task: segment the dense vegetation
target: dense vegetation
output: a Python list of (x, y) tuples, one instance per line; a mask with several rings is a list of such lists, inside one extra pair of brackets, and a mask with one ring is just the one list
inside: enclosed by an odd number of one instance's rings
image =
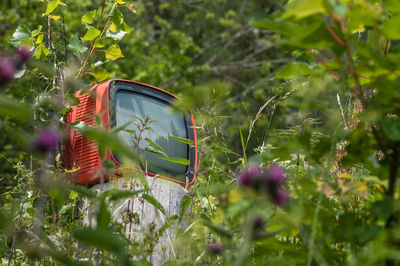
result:
[[(2, 4), (0, 16), (0, 164), (0, 253), (2, 265), (18, 264), (114, 264), (121, 265), (144, 264), (158, 238), (149, 236), (142, 239), (150, 248), (144, 249), (126, 238), (111, 217), (108, 202), (133, 195), (116, 191), (97, 195), (87, 188), (71, 185), (69, 181), (73, 171), (65, 169), (60, 149), (65, 127), (65, 116), (78, 101), (73, 94), (79, 89), (88, 89), (91, 85), (114, 77), (144, 82), (175, 93), (183, 99), (174, 105), (179, 110), (192, 110), (196, 119), (200, 164), (197, 183), (191, 187), (181, 206), (180, 216), (188, 220), (188, 225), (176, 236), (176, 255), (165, 264), (278, 265), (398, 265), (400, 261), (399, 191), (400, 141), (399, 69), (400, 5), (399, 0), (275, 0), (257, 1), (197, 0), (137, 1), (111, 0), (79, 1), (12, 0)], [(83, 198), (98, 204), (97, 227), (83, 228), (77, 207)], [(100, 130), (84, 131), (102, 147), (124, 153), (128, 160), (137, 156), (119, 150), (114, 138)]]

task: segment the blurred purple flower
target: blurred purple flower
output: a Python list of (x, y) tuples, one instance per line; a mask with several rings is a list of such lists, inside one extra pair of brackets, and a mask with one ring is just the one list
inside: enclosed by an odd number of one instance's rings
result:
[(15, 52), (16, 56), (16, 61), (18, 65), (22, 65), (22, 64), (27, 62), (31, 57), (32, 56), (32, 52), (29, 49), (25, 48), (20, 48)]
[(289, 192), (285, 190), (278, 190), (276, 194), (273, 198), (274, 203), (278, 206), (282, 206), (286, 204), (290, 199)]
[(257, 181), (262, 173), (263, 172), (261, 168), (257, 166), (250, 166), (241, 171), (238, 177), (238, 184), (243, 187), (247, 187), (253, 184), (257, 183)]
[(60, 138), (58, 134), (54, 131), (50, 129), (45, 129), (37, 136), (33, 143), (33, 148), (41, 152), (45, 152), (49, 151), (54, 150), (57, 148), (60, 143)]
[(224, 250), (224, 246), (220, 243), (214, 242), (208, 244), (208, 248), (207, 249), (209, 253), (213, 255), (217, 255), (222, 254)]
[(13, 80), (15, 72), (16, 72), (16, 67), (13, 61), (7, 58), (3, 58), (5, 57), (1, 58), (0, 59), (0, 85), (3, 85)]
[(284, 168), (278, 165), (272, 165), (274, 166), (270, 167), (267, 173), (268, 173), (266, 176), (268, 182), (279, 184), (281, 184), (285, 182), (286, 180), (286, 173)]

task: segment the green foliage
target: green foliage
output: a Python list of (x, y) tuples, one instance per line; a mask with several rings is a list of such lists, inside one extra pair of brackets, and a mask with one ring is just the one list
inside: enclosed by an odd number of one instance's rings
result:
[[(290, 1), (136, 1), (107, 0), (100, 3), (49, 1), (17, 1), (18, 5), (4, 4), (0, 18), (1, 49), (9, 53), (16, 47), (31, 47), (34, 59), (23, 66), (13, 82), (0, 86), (0, 252), (2, 263), (27, 264), (115, 264), (120, 265), (147, 264), (156, 244), (171, 226), (181, 225), (176, 237), (168, 244), (176, 248), (166, 265), (194, 264), (215, 265), (295, 265), (299, 264), (314, 265), (394, 265), (399, 263), (399, 200), (400, 130), (398, 96), (400, 6), (397, 1), (294, 0)], [(98, 194), (89, 188), (68, 184), (69, 177), (79, 169), (64, 170), (61, 152), (35, 153), (30, 146), (40, 129), (50, 127), (65, 130), (65, 116), (77, 102), (75, 91), (113, 77), (131, 79), (161, 87), (179, 95), (181, 99), (173, 104), (177, 111), (192, 110), (196, 119), (199, 167), (196, 171), (197, 180), (181, 201), (178, 214), (169, 216), (168, 210), (150, 194), (150, 188), (142, 173), (136, 173), (141, 188), (125, 190), (111, 189)], [(187, 159), (166, 157), (162, 147), (140, 133), (151, 129), (151, 119), (137, 121), (138, 131), (125, 129), (126, 125), (109, 131), (79, 123), (73, 128), (97, 143), (102, 157), (109, 149), (128, 159), (120, 169), (105, 160), (103, 172), (131, 171), (141, 159), (140, 152), (134, 152), (117, 138), (117, 131), (123, 130), (131, 134), (137, 142), (144, 140), (148, 143), (146, 150), (160, 155), (163, 160), (188, 165)], [(148, 202), (160, 212), (164, 222), (160, 228), (143, 231), (140, 242), (126, 237), (123, 226), (113, 218), (112, 204), (135, 198)], [(287, 181), (279, 186), (291, 192), (288, 204), (279, 204), (270, 184), (265, 192), (262, 186), (240, 186), (237, 181), (250, 166), (268, 167), (277, 164), (285, 168)], [(95, 227), (82, 227), (83, 212), (78, 208), (83, 200), (96, 209)], [(176, 141), (195, 146), (192, 141), (182, 138), (170, 137)], [(130, 224), (140, 223), (140, 218), (132, 214)]]

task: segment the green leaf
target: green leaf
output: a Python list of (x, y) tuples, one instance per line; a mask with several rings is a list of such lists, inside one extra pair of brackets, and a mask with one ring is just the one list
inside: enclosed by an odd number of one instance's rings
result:
[(231, 232), (227, 230), (221, 226), (216, 225), (211, 222), (207, 221), (204, 221), (205, 226), (206, 226), (214, 231), (220, 235), (230, 238), (234, 237), (233, 236), (232, 232)]
[(36, 59), (45, 59), (49, 53), (49, 50), (43, 45), (41, 43), (37, 49), (36, 53), (34, 55)]
[(171, 136), (169, 136), (167, 137), (183, 143), (193, 146), (195, 145), (194, 141), (193, 141), (189, 139), (177, 137)]
[(163, 150), (163, 148), (159, 145), (150, 139), (149, 138), (145, 138), (145, 141), (152, 145), (160, 150)]
[(223, 152), (232, 154), (237, 155), (239, 155), (235, 152), (234, 152), (227, 148), (215, 145), (213, 145), (212, 148), (214, 150), (218, 150)]
[(136, 130), (128, 129), (121, 129), (124, 131), (133, 135), (137, 134), (136, 133)]
[(309, 35), (318, 29), (324, 23), (322, 19), (318, 19), (307, 21), (302, 21), (301, 24), (290, 23), (266, 14), (260, 13), (254, 16), (250, 22), (251, 25), (276, 32), (286, 36), (301, 38)]
[(92, 41), (101, 34), (100, 30), (96, 29), (97, 28), (90, 27), (89, 29), (83, 38), (84, 41)]
[(145, 191), (143, 190), (134, 190), (136, 191), (128, 190), (121, 190), (113, 189), (111, 190), (105, 191), (104, 194), (107, 198), (108, 196), (111, 201), (117, 201), (121, 199), (133, 197)]
[(74, 203), (69, 203), (63, 206), (62, 207), (59, 211), (60, 216), (61, 215), (65, 214), (68, 210), (76, 206), (75, 205)]
[(14, 47), (18, 47), (21, 45), (20, 42), (21, 40), (25, 40), (26, 39), (31, 38), (31, 32), (26, 25), (23, 24), (19, 26), (18, 27), (15, 31), (10, 41), (10, 42)]
[[(74, 127), (75, 130), (80, 132), (86, 137), (95, 140), (98, 144), (98, 145), (102, 147), (102, 150), (108, 149), (116, 152), (127, 157), (128, 158), (134, 161), (140, 161), (140, 157), (128, 146), (118, 138), (115, 134), (103, 129), (99, 129), (88, 127), (82, 128), (78, 128)], [(99, 154), (103, 157), (104, 157), (104, 154)]]
[(123, 4), (124, 4), (126, 3), (122, 0), (112, 0), (115, 2), (122, 5)]
[(400, 21), (400, 16), (395, 16), (393, 17), (392, 17), (383, 21), (382, 26), (382, 30), (385, 35), (386, 36), (391, 39), (400, 39), (400, 27), (399, 29)]
[(179, 216), (182, 217), (184, 215), (191, 205), (192, 201), (192, 197), (186, 194), (182, 197), (182, 199), (179, 206)]
[(152, 205), (159, 210), (165, 215), (166, 215), (166, 212), (164, 208), (159, 201), (150, 195), (148, 194), (144, 194), (142, 195), (143, 199), (144, 199)]
[(323, 4), (323, 0), (293, 0), (287, 5), (286, 10), (283, 14), (283, 18), (285, 19), (287, 18), (294, 17), (295, 19), (299, 19), (303, 18), (319, 13), (325, 13), (325, 9)]
[(78, 53), (82, 53), (86, 51), (87, 51), (88, 48), (83, 45), (83, 44), (76, 35), (72, 35), (68, 46), (70, 49), (80, 52)]
[(37, 29), (32, 31), (31, 33), (31, 37), (35, 37), (40, 33), (42, 29), (42, 25), (39, 25)]
[(0, 116), (4, 116), (17, 117), (25, 119), (29, 119), (31, 116), (31, 109), (29, 105), (20, 103), (11, 98), (4, 96), (5, 95), (0, 95)]
[(186, 165), (190, 165), (190, 161), (186, 159), (182, 158), (178, 158), (166, 157), (157, 157), (160, 159), (168, 161), (179, 164)]
[(118, 45), (112, 45), (106, 52), (106, 59), (115, 60), (119, 58), (124, 57)]
[(92, 24), (97, 11), (98, 10), (95, 10), (91, 11), (87, 13), (83, 16), (82, 15), (81, 21), (88, 24)]
[(173, 222), (179, 218), (177, 215), (172, 215), (174, 216), (168, 217), (168, 218), (163, 225), (159, 230), (157, 234), (157, 240), (160, 239), (160, 238), (173, 223)]
[(241, 128), (239, 123), (238, 122), (238, 127), (240, 135), (241, 142), (243, 154), (244, 165), (247, 165), (246, 147), (244, 143), (244, 140)]
[(275, 74), (275, 78), (279, 78), (288, 79), (300, 76), (312, 74), (313, 72), (306, 64), (299, 62), (291, 62), (283, 67)]
[(144, 174), (141, 172), (139, 172), (135, 177), (139, 179), (141, 183), (142, 183), (146, 193), (150, 192), (149, 191), (149, 185)]
[(381, 119), (380, 123), (382, 126), (384, 131), (388, 136), (391, 140), (398, 141), (400, 140), (400, 121), (398, 118), (390, 117), (385, 117)]
[(112, 77), (112, 73), (108, 72), (108, 71), (101, 67), (98, 67), (89, 73), (93, 76), (94, 76), (97, 81), (100, 82), (104, 80), (108, 79)]
[(73, 234), (74, 238), (85, 244), (98, 248), (102, 250), (106, 250), (111, 251), (117, 253), (125, 247), (125, 242), (117, 235), (110, 231), (103, 228), (85, 228), (79, 229), (74, 230)]
[(165, 156), (167, 156), (166, 153), (151, 146), (146, 146), (145, 149), (146, 151), (157, 154)]
[(111, 214), (107, 207), (107, 205), (105, 201), (105, 197), (103, 197), (100, 204), (99, 208), (97, 212), (97, 226), (100, 228), (107, 228), (111, 221)]
[(116, 31), (114, 32), (110, 30), (107, 30), (106, 35), (106, 37), (109, 37), (115, 40), (119, 40), (123, 39), (123, 37), (129, 32), (123, 31)]
[(69, 185), (67, 188), (74, 191), (83, 196), (89, 199), (94, 199), (98, 196), (93, 191), (88, 188), (82, 186), (74, 185)]
[(46, 9), (46, 12), (41, 15), (44, 16), (51, 14), (60, 3), (60, 0), (53, 0), (49, 2)]
[(67, 255), (68, 254), (64, 254), (54, 249), (51, 249), (44, 251), (48, 254), (62, 265), (77, 266), (79, 266), (88, 265), (84, 263), (77, 260), (75, 260)]

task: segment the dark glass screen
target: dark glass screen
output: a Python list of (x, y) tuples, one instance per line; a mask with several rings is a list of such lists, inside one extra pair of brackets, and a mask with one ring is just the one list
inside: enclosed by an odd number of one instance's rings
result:
[[(173, 139), (169, 136), (184, 138), (188, 138), (188, 132), (186, 122), (183, 116), (178, 114), (174, 114), (168, 103), (153, 97), (139, 93), (122, 90), (118, 90), (116, 94), (116, 108), (115, 116), (116, 126), (122, 125), (128, 122), (132, 122), (126, 129), (136, 130), (136, 135), (139, 135), (138, 127), (133, 122), (141, 123), (137, 117), (143, 120), (148, 116), (152, 120), (156, 120), (148, 125), (152, 130), (148, 129), (142, 132), (142, 139), (139, 144), (139, 148), (145, 159), (149, 162), (148, 167), (148, 172), (158, 173), (159, 170), (164, 170), (173, 175), (181, 175), (187, 172), (187, 166), (159, 159), (162, 155), (153, 153), (145, 150), (146, 146), (150, 145), (144, 138), (148, 138), (160, 146), (168, 157), (189, 159), (189, 149), (188, 145)], [(133, 135), (124, 131), (120, 131), (120, 135), (131, 147), (136, 149), (136, 141)]]

